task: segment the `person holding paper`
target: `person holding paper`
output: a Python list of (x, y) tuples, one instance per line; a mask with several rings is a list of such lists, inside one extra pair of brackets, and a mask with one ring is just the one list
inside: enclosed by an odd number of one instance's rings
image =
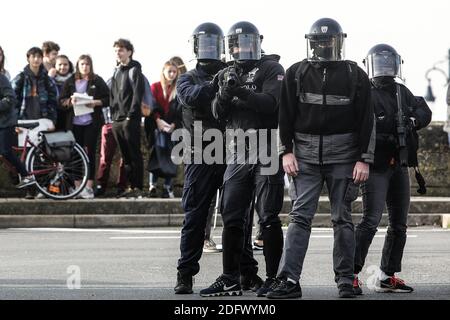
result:
[(108, 105), (109, 101), (109, 88), (103, 79), (94, 73), (92, 58), (88, 55), (81, 55), (77, 62), (75, 74), (68, 79), (65, 83), (60, 98), (60, 105), (67, 110), (66, 123), (66, 129), (73, 131), (77, 143), (85, 148), (87, 154), (89, 159), (89, 179), (86, 188), (80, 193), (80, 197), (86, 199), (90, 199), (94, 198), (93, 186), (95, 174), (95, 157), (98, 137), (102, 123), (102, 107)]

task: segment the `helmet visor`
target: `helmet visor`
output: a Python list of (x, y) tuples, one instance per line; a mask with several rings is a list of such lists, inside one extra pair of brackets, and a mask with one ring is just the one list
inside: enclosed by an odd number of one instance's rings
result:
[(383, 52), (379, 53), (370, 54), (367, 58), (366, 66), (368, 75), (370, 79), (377, 77), (385, 76), (402, 78), (401, 66), (402, 64), (401, 57), (398, 55), (391, 52)]
[(345, 54), (344, 39), (343, 35), (335, 35), (331, 36), (311, 36), (307, 37), (307, 57), (309, 61), (339, 61), (345, 59)]
[(226, 37), (226, 49), (227, 47), (226, 60), (227, 62), (231, 61), (244, 60), (259, 60), (261, 57), (261, 47), (260, 36), (256, 34), (239, 34), (235, 35), (230, 35)]
[(194, 35), (191, 39), (194, 59), (204, 59), (221, 60), (223, 52), (223, 39), (219, 35), (213, 34), (201, 34), (197, 35)]

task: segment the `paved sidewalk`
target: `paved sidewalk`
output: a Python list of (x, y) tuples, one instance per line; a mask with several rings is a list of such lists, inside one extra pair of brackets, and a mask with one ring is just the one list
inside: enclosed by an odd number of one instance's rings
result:
[[(199, 290), (211, 284), (220, 273), (221, 265), (221, 254), (204, 254), (201, 260), (201, 271), (196, 277), (194, 294), (182, 296), (173, 295), (173, 287), (176, 279), (176, 263), (179, 256), (179, 228), (119, 229), (24, 229), (0, 229), (0, 299), (131, 299), (204, 300), (198, 294)], [(450, 299), (450, 230), (427, 228), (409, 228), (403, 264), (403, 272), (399, 275), (415, 288), (415, 292), (411, 294), (377, 294), (367, 288), (379, 263), (385, 230), (381, 229), (374, 240), (368, 258), (366, 267), (361, 275), (365, 284), (364, 289), (365, 295), (357, 299), (374, 300), (386, 299), (391, 300), (427, 299), (437, 300)], [(337, 299), (337, 291), (333, 282), (332, 255), (333, 234), (331, 229), (314, 228), (301, 282), (303, 289), (303, 299)], [(260, 276), (264, 276), (264, 261), (261, 251), (256, 251), (255, 256), (260, 265)], [(264, 300), (246, 291), (244, 297), (232, 299)], [(220, 244), (221, 228), (213, 231), (214, 240)], [(67, 287), (76, 288), (78, 276), (80, 288), (71, 290)], [(224, 298), (214, 298), (219, 301)]]

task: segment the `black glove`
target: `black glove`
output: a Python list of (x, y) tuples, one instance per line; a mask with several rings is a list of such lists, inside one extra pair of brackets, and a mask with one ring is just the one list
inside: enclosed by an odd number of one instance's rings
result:
[(247, 89), (243, 87), (236, 87), (231, 90), (232, 95), (237, 97), (240, 99), (245, 101), (252, 92), (252, 91)]
[(222, 86), (224, 79), (224, 75), (227, 69), (226, 67), (215, 74), (213, 78), (210, 82), (210, 85), (214, 91), (215, 92), (217, 92), (218, 91), (220, 86)]
[(219, 89), (219, 74), (221, 72), (219, 72), (217, 73), (216, 73), (211, 81), (210, 80), (209, 86), (212, 88), (213, 92), (217, 92)]
[(221, 102), (228, 102), (232, 100), (233, 99), (233, 95), (231, 92), (232, 89), (230, 87), (226, 86), (221, 86), (220, 88), (219, 86), (218, 97), (220, 101), (221, 99)]

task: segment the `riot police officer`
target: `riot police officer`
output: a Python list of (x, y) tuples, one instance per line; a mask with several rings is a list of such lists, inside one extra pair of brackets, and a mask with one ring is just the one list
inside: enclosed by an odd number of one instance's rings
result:
[(373, 110), (370, 103), (370, 85), (366, 74), (356, 63), (344, 60), (344, 42), (346, 35), (339, 24), (334, 19), (322, 18), (315, 22), (306, 36), (308, 52), (308, 58), (293, 65), (287, 71), (282, 87), (279, 116), (280, 146), (283, 157), (283, 168), (287, 174), (294, 177), (296, 199), (290, 214), (291, 219), (286, 236), (285, 247), (278, 272), (281, 281), (277, 288), (268, 294), (267, 298), (294, 298), (303, 296), (299, 281), (310, 237), (312, 221), (316, 211), (320, 194), (324, 183), (326, 183), (331, 206), (331, 217), (334, 233), (333, 266), (340, 297), (354, 297), (353, 288), (353, 272), (355, 240), (351, 212), (351, 203), (357, 198), (358, 184), (366, 180), (369, 173), (369, 164), (373, 162)]
[(402, 78), (401, 67), (403, 62), (400, 56), (394, 48), (386, 44), (379, 44), (370, 49), (364, 62), (371, 82), (372, 101), (376, 120), (376, 138), (375, 159), (370, 178), (362, 185), (363, 207), (363, 218), (356, 228), (355, 274), (354, 289), (357, 294), (363, 294), (357, 274), (362, 270), (369, 248), (381, 219), (385, 203), (387, 207), (389, 216), (389, 224), (382, 253), (381, 264), (381, 273), (376, 285), (376, 291), (383, 292), (412, 292), (413, 288), (406, 285), (404, 281), (396, 277), (395, 273), (401, 271), (401, 262), (406, 241), (407, 219), (410, 201), (410, 183), (408, 171), (408, 166), (417, 167), (417, 136), (416, 131), (428, 125), (431, 120), (431, 112), (424, 100), (416, 97), (402, 84), (395, 81)]
[[(259, 136), (260, 130), (271, 130), (276, 133), (278, 122), (278, 104), (281, 82), (284, 76), (284, 69), (278, 62), (280, 57), (276, 55), (262, 55), (261, 50), (262, 36), (252, 22), (240, 21), (231, 27), (225, 39), (226, 57), (231, 66), (219, 73), (219, 90), (213, 103), (213, 112), (216, 118), (226, 122), (227, 129), (253, 134), (261, 139), (257, 149), (245, 141), (245, 154), (238, 153), (235, 139), (227, 140), (228, 155), (227, 166), (224, 176), (221, 204), (221, 212), (224, 225), (222, 238), (223, 250), (223, 272), (211, 286), (200, 291), (200, 296), (241, 295), (242, 291), (239, 275), (244, 273), (241, 266), (244, 242), (247, 246), (249, 234), (245, 232), (245, 226), (250, 220), (248, 208), (256, 195), (257, 200), (256, 205), (262, 227), (267, 276), (267, 280), (257, 292), (258, 296), (264, 296), (276, 283), (276, 276), (283, 245), (283, 235), (278, 215), (283, 204), (284, 184), (283, 174), (276, 151), (270, 148), (272, 142), (276, 143), (276, 139), (271, 139), (270, 134), (263, 138)], [(250, 161), (249, 153), (262, 150), (262, 145), (267, 146), (265, 154), (276, 154), (271, 164), (263, 164), (260, 158)], [(267, 166), (274, 165), (275, 170), (264, 172)]]
[[(196, 164), (194, 160), (198, 155), (202, 156), (202, 152), (205, 145), (199, 146), (199, 150), (194, 148), (194, 140), (199, 137), (201, 142), (203, 133), (209, 129), (218, 129), (223, 131), (223, 126), (212, 116), (211, 104), (218, 89), (217, 82), (213, 77), (226, 65), (221, 60), (223, 53), (223, 32), (220, 27), (213, 23), (202, 23), (194, 31), (190, 40), (193, 51), (193, 56), (198, 60), (195, 68), (180, 76), (177, 82), (177, 96), (182, 105), (182, 112), (183, 126), (189, 133), (192, 144), (188, 145), (185, 151), (190, 159), (191, 164), (185, 164), (185, 178), (182, 199), (182, 205), (185, 213), (185, 217), (181, 233), (180, 247), (181, 255), (178, 261), (177, 283), (175, 287), (175, 294), (188, 294), (192, 293), (193, 276), (199, 272), (199, 262), (202, 252), (208, 213), (211, 202), (222, 182), (225, 166), (222, 161), (219, 163), (207, 164), (203, 162)], [(202, 126), (200, 131), (194, 130), (196, 121)]]

